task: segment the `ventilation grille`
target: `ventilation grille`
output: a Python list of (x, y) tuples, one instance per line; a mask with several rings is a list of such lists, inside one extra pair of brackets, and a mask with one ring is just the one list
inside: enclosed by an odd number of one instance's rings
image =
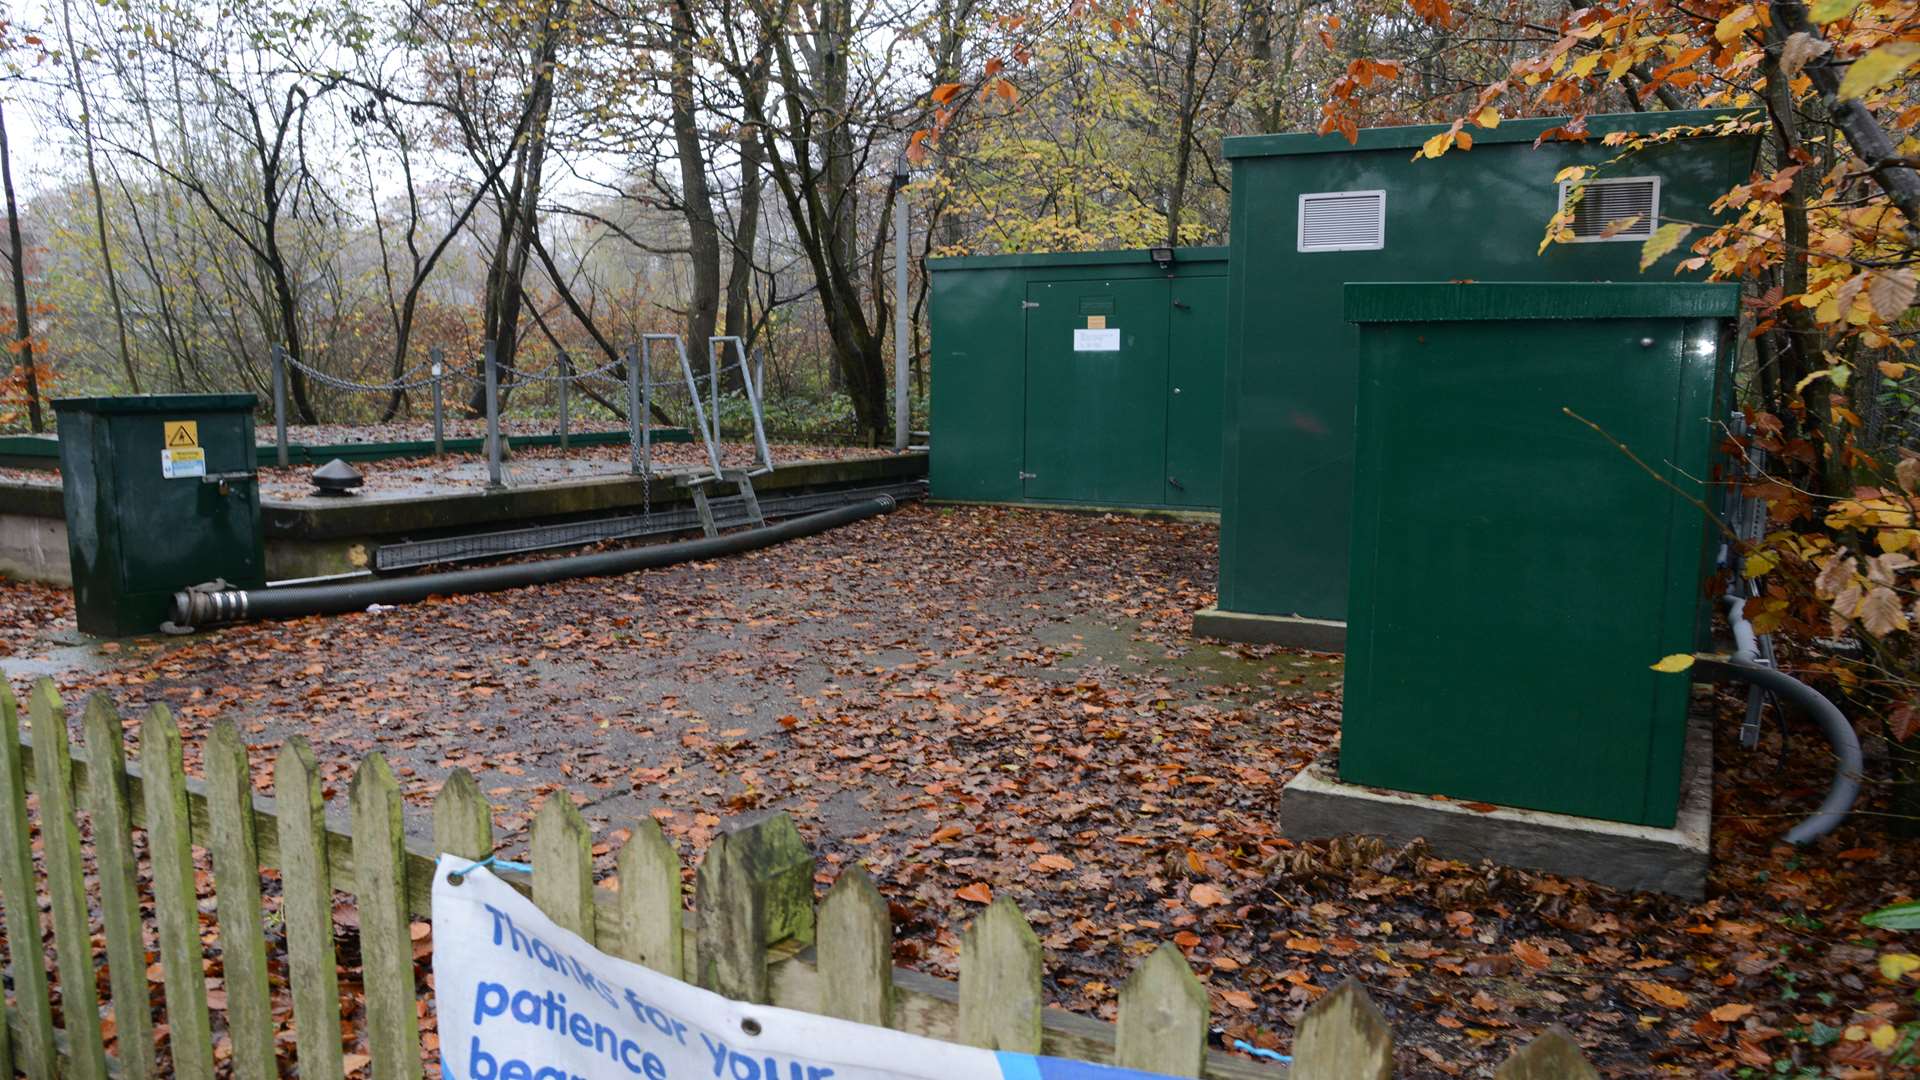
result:
[[(1592, 241), (1603, 240), (1643, 240), (1651, 236), (1657, 227), (1659, 186), (1656, 178), (1626, 178), (1589, 181), (1573, 213), (1572, 231), (1576, 239)], [(1561, 201), (1563, 206), (1570, 192), (1571, 182), (1561, 184)], [(1616, 225), (1631, 218), (1631, 224)]]
[(1298, 250), (1302, 252), (1376, 250), (1384, 248), (1385, 220), (1385, 191), (1357, 191), (1331, 193), (1303, 194), (1300, 199)]

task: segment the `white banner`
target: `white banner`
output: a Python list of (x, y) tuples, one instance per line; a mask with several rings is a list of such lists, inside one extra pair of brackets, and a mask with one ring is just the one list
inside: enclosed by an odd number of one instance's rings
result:
[[(605, 954), (550, 921), (524, 896), (469, 860), (442, 854), (433, 891), (433, 964), (445, 1080), (972, 1080), (1138, 1080), (1151, 1074), (1067, 1060), (989, 1051), (786, 1009), (739, 1003)], [(448, 876), (461, 872), (458, 886)]]

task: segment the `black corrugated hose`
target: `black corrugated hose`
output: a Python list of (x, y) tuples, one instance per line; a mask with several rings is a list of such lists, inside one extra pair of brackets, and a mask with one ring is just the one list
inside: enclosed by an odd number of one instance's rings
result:
[(185, 628), (259, 619), (275, 619), (363, 610), (371, 606), (413, 603), (431, 596), (496, 591), (581, 577), (612, 575), (743, 553), (815, 534), (893, 511), (898, 505), (892, 495), (881, 496), (771, 525), (713, 537), (497, 566), (403, 577), (273, 589), (193, 589), (174, 594), (172, 623)]

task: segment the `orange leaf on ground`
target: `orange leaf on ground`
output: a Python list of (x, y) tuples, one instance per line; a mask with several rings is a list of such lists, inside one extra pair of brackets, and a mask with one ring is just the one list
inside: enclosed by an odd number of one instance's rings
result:
[(1730, 1023), (1735, 1022), (1752, 1013), (1755, 1008), (1752, 1004), (1730, 1003), (1714, 1008), (1709, 1015), (1715, 1020), (1724, 1023)]
[(1201, 883), (1192, 887), (1189, 894), (1190, 901), (1200, 907), (1212, 907), (1224, 905), (1227, 901), (1227, 896), (1218, 888), (1208, 883)]
[(1545, 951), (1524, 941), (1513, 943), (1510, 949), (1511, 953), (1525, 965), (1536, 970), (1545, 970), (1551, 966), (1551, 959)]
[(1232, 990), (1221, 991), (1221, 998), (1224, 1003), (1237, 1010), (1249, 1011), (1257, 1007), (1254, 999), (1244, 991)]
[(985, 882), (977, 882), (956, 890), (955, 896), (963, 900), (980, 904), (989, 904), (993, 899), (990, 887)]
[(1653, 1003), (1672, 1009), (1686, 1008), (1690, 1003), (1690, 998), (1683, 992), (1665, 984), (1643, 980), (1635, 980), (1630, 982), (1631, 987), (1642, 996)]

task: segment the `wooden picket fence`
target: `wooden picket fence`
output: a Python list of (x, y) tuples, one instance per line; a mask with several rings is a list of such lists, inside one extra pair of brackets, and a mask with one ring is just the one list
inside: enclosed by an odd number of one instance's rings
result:
[[(15, 696), (0, 679), (0, 881), (13, 992), (0, 1028), (0, 1077), (146, 1080), (158, 1074), (144, 903), (150, 905), (161, 974), (171, 1076), (209, 1080), (220, 1070), (242, 1080), (264, 1080), (279, 1074), (260, 870), (277, 869), (287, 955), (277, 960), (290, 990), (297, 1075), (308, 1080), (339, 1080), (346, 1074), (334, 937), (335, 889), (352, 893), (357, 907), (369, 1074), (376, 1080), (419, 1080), (424, 1060), (410, 923), (428, 917), (436, 851), (478, 859), (494, 852), (492, 811), (471, 775), (456, 769), (435, 796), (431, 843), (407, 841), (402, 791), (382, 754), (367, 754), (350, 782), (350, 829), (328, 824), (320, 770), (305, 740), (288, 740), (273, 766), (273, 800), (257, 795), (245, 743), (231, 722), (217, 722), (202, 747), (203, 780), (184, 774), (182, 736), (167, 707), (156, 704), (140, 724), (137, 762), (127, 760), (122, 721), (104, 695), (86, 703), (80, 747), (70, 747), (65, 708), (46, 679), (28, 694), (29, 733), (21, 732)], [(1287, 1068), (1208, 1049), (1208, 994), (1170, 943), (1149, 955), (1120, 991), (1117, 1025), (1044, 1007), (1041, 945), (1019, 909), (1002, 896), (963, 933), (958, 985), (892, 967), (889, 908), (861, 869), (843, 871), (815, 912), (814, 859), (784, 814), (730, 824), (716, 835), (695, 871), (695, 917), (683, 910), (681, 862), (653, 820), (641, 820), (617, 856), (618, 890), (595, 888), (590, 832), (570, 798), (555, 792), (536, 813), (531, 832), (531, 898), (549, 917), (610, 953), (727, 995), (984, 1047), (1089, 1060), (1178, 1076), (1276, 1080)], [(1392, 1032), (1357, 982), (1350, 981), (1313, 1006), (1295, 1034), (1294, 1080), (1390, 1077)], [(217, 946), (226, 984), (225, 1054), (215, 1055), (205, 982), (194, 846), (210, 855)], [(1569, 1036), (1553, 1028), (1505, 1062), (1500, 1080), (1571, 1080), (1597, 1077)], [(106, 1055), (93, 925), (98, 912), (117, 1053)], [(43, 886), (52, 925), (62, 1023), (55, 1027), (41, 920)], [(88, 815), (97, 897), (89, 897), (78, 812)], [(144, 832), (151, 894), (142, 894), (135, 829)], [(40, 873), (29, 828), (28, 792), (37, 796)]]

